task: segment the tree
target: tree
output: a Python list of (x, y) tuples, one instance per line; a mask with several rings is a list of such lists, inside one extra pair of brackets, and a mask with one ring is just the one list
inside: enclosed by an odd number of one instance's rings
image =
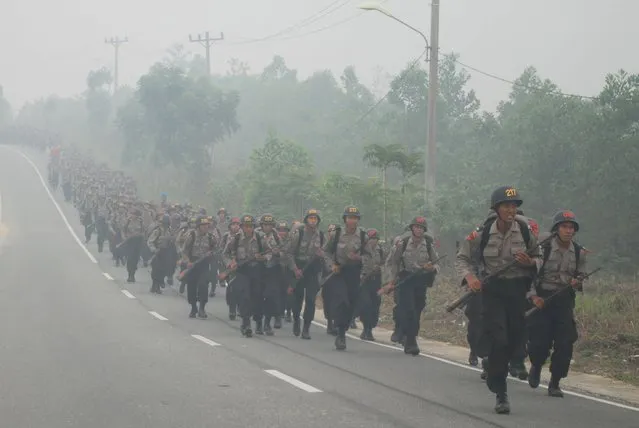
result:
[(383, 201), (383, 235), (385, 240), (387, 237), (388, 213), (388, 206), (387, 183), (388, 179), (387, 174), (389, 168), (394, 167), (401, 168), (402, 165), (407, 165), (406, 155), (404, 154), (402, 146), (399, 144), (382, 145), (378, 144), (371, 144), (364, 147), (365, 152), (363, 160), (370, 165), (379, 169), (382, 177)]
[(4, 97), (4, 93), (3, 88), (0, 84), (0, 127), (7, 126), (11, 122), (12, 116), (11, 109), (10, 105)]
[(258, 214), (269, 212), (280, 218), (286, 218), (295, 213), (301, 213), (313, 190), (314, 179), (313, 164), (307, 151), (300, 144), (278, 138), (276, 134), (271, 133), (267, 138), (263, 147), (254, 149), (250, 159), (246, 181), (245, 208), (249, 211)]
[(111, 97), (109, 93), (109, 88), (113, 80), (110, 71), (105, 67), (96, 70), (90, 71), (86, 79), (87, 89), (85, 97), (86, 107), (88, 114), (89, 123), (92, 128), (100, 131), (104, 129), (110, 119), (111, 111)]

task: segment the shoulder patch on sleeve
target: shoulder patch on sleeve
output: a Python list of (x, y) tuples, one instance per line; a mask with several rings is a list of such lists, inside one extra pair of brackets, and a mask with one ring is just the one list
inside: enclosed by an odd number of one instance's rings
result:
[(475, 230), (469, 234), (466, 238), (467, 241), (472, 241), (478, 237), (479, 235), (478, 231), (476, 230)]

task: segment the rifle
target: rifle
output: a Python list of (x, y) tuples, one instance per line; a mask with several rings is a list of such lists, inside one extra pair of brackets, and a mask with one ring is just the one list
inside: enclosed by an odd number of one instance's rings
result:
[(204, 261), (208, 261), (213, 254), (211, 253), (213, 252), (208, 252), (201, 258), (196, 261), (189, 267), (183, 271), (178, 275), (178, 280), (180, 281), (184, 281), (190, 273), (191, 272), (198, 266), (204, 263)]
[[(476, 292), (471, 290), (466, 293), (446, 307), (446, 311), (449, 313), (467, 304)], [(488, 275), (481, 280), (481, 284), (482, 286), (511, 268), (518, 263), (516, 259), (514, 259), (493, 273)], [(524, 252), (529, 256), (540, 247), (542, 247), (551, 241), (557, 234), (553, 233), (542, 241), (538, 243), (538, 245)]]
[[(378, 292), (379, 295), (383, 294), (387, 294), (391, 291), (398, 288), (402, 285), (413, 279), (418, 276), (430, 273), (435, 273), (433, 272), (429, 272), (422, 268), (410, 274), (396, 285), (391, 288), (387, 286), (391, 284), (381, 288)], [(444, 255), (429, 263), (434, 265), (441, 260), (448, 256)]]
[(301, 280), (307, 272), (310, 267), (314, 265), (316, 261), (321, 260), (320, 256), (315, 255), (310, 259), (307, 262), (302, 269), (302, 274), (300, 278), (295, 280), (295, 281), (289, 288), (295, 290), (297, 286)]
[[(544, 307), (547, 302), (551, 301), (561, 294), (564, 293), (573, 288), (574, 287), (570, 286), (565, 286), (551, 294), (548, 298), (544, 299)], [(599, 267), (588, 273), (584, 275), (580, 275), (573, 277), (580, 280), (580, 282), (588, 278), (602, 269), (603, 268)], [(525, 316), (527, 318), (542, 309), (536, 306), (526, 311)]]
[[(239, 268), (248, 263), (255, 262), (264, 262), (255, 258), (250, 258), (252, 259), (247, 259), (237, 264), (237, 266), (233, 269), (228, 269), (225, 271), (218, 274), (218, 278), (220, 281), (224, 281), (225, 279), (229, 277), (230, 274), (238, 270), (238, 268)], [(271, 251), (269, 250), (266, 251), (258, 254), (263, 256), (269, 253)]]

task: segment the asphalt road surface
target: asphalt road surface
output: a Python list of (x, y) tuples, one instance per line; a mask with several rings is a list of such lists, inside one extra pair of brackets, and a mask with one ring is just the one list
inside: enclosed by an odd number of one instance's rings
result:
[(160, 296), (149, 294), (150, 278), (146, 268), (139, 269), (136, 284), (126, 284), (126, 270), (114, 267), (107, 252), (99, 255), (94, 239), (83, 249), (83, 235), (76, 210), (55, 191), (52, 198), (34, 167), (44, 176), (46, 158), (41, 153), (24, 151), (32, 162), (12, 148), (0, 147), (0, 427), (111, 427), (323, 427), (565, 427), (639, 427), (639, 413), (635, 410), (575, 396), (552, 400), (543, 388), (533, 390), (523, 383), (509, 382), (512, 415), (493, 414), (494, 398), (476, 372), (427, 357), (410, 357), (391, 347), (347, 338), (347, 352), (334, 351), (333, 340), (321, 327), (312, 326), (310, 342), (292, 336), (290, 323), (272, 337), (241, 338), (238, 321), (229, 322), (222, 289), (208, 305), (209, 320), (188, 319), (189, 305), (170, 287)]

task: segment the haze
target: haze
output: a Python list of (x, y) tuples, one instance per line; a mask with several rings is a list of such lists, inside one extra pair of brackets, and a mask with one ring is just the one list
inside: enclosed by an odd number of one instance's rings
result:
[[(277, 54), (282, 55), (291, 68), (298, 69), (302, 79), (317, 70), (329, 68), (338, 75), (348, 65), (354, 64), (363, 82), (382, 94), (389, 80), (388, 75), (394, 74), (424, 50), (420, 37), (378, 13), (357, 10), (360, 0), (354, 0), (318, 20), (262, 42), (236, 44), (243, 41), (269, 36), (303, 20), (331, 4), (330, 0), (213, 1), (195, 0), (184, 2), (149, 0), (99, 2), (94, 0), (36, 1), (15, 2), (4, 0), (0, 20), (0, 46), (3, 56), (0, 78), (6, 96), (16, 111), (26, 101), (53, 93), (66, 97), (84, 90), (87, 72), (103, 65), (113, 67), (113, 48), (103, 42), (105, 37), (128, 35), (130, 42), (121, 49), (120, 83), (132, 85), (174, 43), (184, 43), (192, 52), (203, 53), (200, 45), (188, 43), (188, 35), (203, 31), (224, 32), (227, 39), (213, 49), (212, 68), (214, 73), (225, 73), (228, 59), (235, 57), (249, 63), (253, 71), (261, 70)], [(443, 52), (455, 51), (461, 54), (461, 62), (513, 81), (526, 66), (534, 65), (542, 76), (555, 82), (566, 92), (595, 95), (602, 85), (605, 74), (623, 68), (631, 72), (638, 68), (639, 58), (628, 55), (627, 45), (639, 35), (635, 22), (639, 3), (628, 0), (611, 0), (604, 3), (592, 0), (540, 0), (533, 2), (509, 0), (441, 0), (440, 44)], [(384, 3), (387, 9), (427, 33), (430, 27), (430, 3), (425, 0), (390, 0)], [(507, 83), (472, 72), (470, 87), (475, 89), (484, 109), (493, 110), (498, 102), (506, 97), (511, 87)]]

